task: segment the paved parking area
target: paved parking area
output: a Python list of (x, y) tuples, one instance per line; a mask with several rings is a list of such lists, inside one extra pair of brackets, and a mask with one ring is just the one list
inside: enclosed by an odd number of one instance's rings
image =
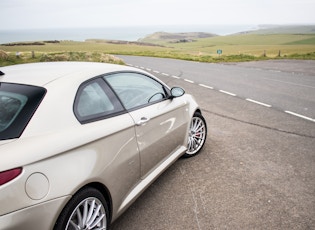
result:
[(169, 85), (182, 85), (188, 93), (192, 93), (200, 104), (208, 124), (208, 139), (204, 149), (198, 156), (188, 159), (181, 159), (172, 166), (156, 181), (149, 188), (112, 226), (112, 230), (126, 229), (130, 230), (159, 229), (188, 229), (192, 230), (223, 229), (315, 229), (315, 123), (261, 106), (211, 90), (201, 88), (189, 83), (168, 78), (161, 76), (162, 80), (168, 81)]

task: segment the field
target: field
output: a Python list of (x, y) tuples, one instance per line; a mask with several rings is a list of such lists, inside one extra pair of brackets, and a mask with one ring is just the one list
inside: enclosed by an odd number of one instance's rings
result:
[[(161, 39), (161, 34), (154, 34), (143, 39), (137, 42), (117, 41), (99, 40), (86, 40), (85, 42), (69, 41), (36, 41), (28, 43), (4, 44), (0, 45), (0, 66), (10, 65), (19, 63), (45, 61), (87, 61), (108, 62), (122, 64), (121, 60), (114, 57), (115, 54), (145, 56), (164, 57), (207, 62), (234, 62), (255, 60), (278, 59), (284, 58), (289, 59), (315, 59), (315, 32), (299, 33), (295, 31), (279, 33), (261, 30), (263, 31), (250, 32), (226, 36), (214, 36), (201, 38), (193, 34), (186, 39), (178, 39), (178, 34), (168, 34), (167, 39)], [(311, 31), (315, 31), (313, 26)]]

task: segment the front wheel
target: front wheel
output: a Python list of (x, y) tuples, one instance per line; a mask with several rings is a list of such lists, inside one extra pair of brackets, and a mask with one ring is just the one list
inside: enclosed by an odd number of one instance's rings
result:
[(82, 229), (86, 230), (91, 229), (99, 229), (106, 230), (108, 226), (108, 209), (107, 204), (102, 194), (97, 190), (93, 188), (88, 187), (80, 191), (75, 195), (73, 197), (65, 207), (59, 217), (55, 225), (54, 230), (71, 230)]
[(191, 122), (188, 135), (188, 143), (187, 150), (183, 157), (191, 157), (197, 155), (203, 147), (206, 140), (207, 132), (207, 127), (206, 122), (203, 116), (198, 112), (196, 112), (193, 116)]

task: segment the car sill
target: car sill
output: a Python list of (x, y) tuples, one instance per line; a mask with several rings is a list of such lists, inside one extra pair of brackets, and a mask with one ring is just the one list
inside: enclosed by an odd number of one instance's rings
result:
[(133, 189), (122, 203), (118, 210), (118, 214), (122, 213), (137, 197), (139, 197), (144, 190), (161, 174), (174, 162), (187, 150), (187, 148), (183, 146), (182, 146), (176, 151), (168, 158), (163, 162), (145, 178)]

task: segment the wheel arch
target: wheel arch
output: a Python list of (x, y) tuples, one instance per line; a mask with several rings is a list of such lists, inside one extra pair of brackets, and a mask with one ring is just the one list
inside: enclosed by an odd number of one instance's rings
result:
[(197, 108), (193, 114), (193, 115), (197, 113), (202, 114), (201, 110), (198, 108)]
[[(58, 224), (60, 217), (64, 218), (66, 216), (63, 213), (67, 206), (70, 204), (71, 198), (73, 198), (82, 191), (89, 189), (93, 189), (98, 191), (103, 197), (106, 203), (108, 216), (107, 221), (107, 223), (108, 227), (111, 223), (112, 217), (112, 199), (109, 191), (106, 186), (101, 183), (97, 182), (92, 182), (90, 183), (85, 185), (76, 191), (68, 200), (63, 206), (60, 213), (58, 215), (55, 220), (53, 225), (53, 229), (56, 230), (60, 229), (60, 224)], [(60, 221), (61, 224), (64, 221)]]
[(112, 206), (112, 198), (110, 194), (109, 190), (104, 184), (97, 182), (93, 182), (86, 185), (79, 190), (76, 192), (78, 192), (83, 189), (87, 187), (91, 187), (96, 189), (101, 192), (105, 199), (107, 203), (109, 213), (109, 217), (108, 218), (110, 223), (112, 219), (113, 204)]

